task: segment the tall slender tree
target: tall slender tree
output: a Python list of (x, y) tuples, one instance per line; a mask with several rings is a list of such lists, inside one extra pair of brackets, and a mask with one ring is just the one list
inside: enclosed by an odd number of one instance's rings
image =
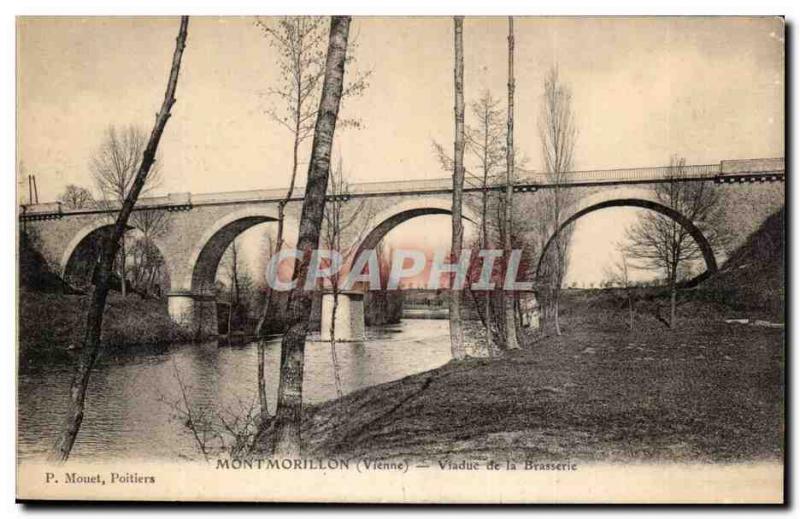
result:
[[(241, 323), (243, 315), (243, 279), (246, 275), (242, 263), (243, 258), (240, 249), (238, 239), (234, 239), (223, 255), (220, 262), (220, 267), (224, 266), (224, 273), (218, 271), (218, 276), (224, 275), (223, 281), (229, 300), (229, 323), (235, 327)], [(229, 325), (228, 330), (229, 339), (234, 330)], [(218, 269), (222, 272), (222, 268)]]
[(297, 283), (290, 293), (289, 312), (289, 327), (282, 340), (280, 375), (277, 408), (274, 424), (274, 453), (280, 456), (297, 456), (301, 454), (300, 428), (302, 416), (302, 389), (305, 342), (312, 302), (311, 295), (304, 288), (312, 252), (319, 244), (330, 166), (331, 151), (343, 89), (350, 21), (350, 16), (333, 16), (331, 21), (321, 98), (315, 127), (308, 177), (302, 209), (297, 247), (302, 256), (295, 264), (294, 277)]
[[(465, 116), (464, 89), (463, 23), (463, 16), (455, 16), (454, 21), (454, 46), (455, 64), (454, 68), (455, 114), (452, 209), (451, 215), (452, 225), (451, 248), (451, 260), (457, 263), (463, 248), (463, 232), (462, 211), (463, 189), (465, 172), (464, 165), (465, 133), (464, 120)], [(463, 359), (466, 355), (464, 344), (464, 336), (462, 318), (462, 305), (463, 291), (451, 286), (449, 302), (449, 319), (451, 350), (452, 358), (458, 360)]]
[[(489, 215), (490, 193), (490, 188), (503, 161), (504, 147), (503, 139), (504, 131), (501, 110), (498, 106), (499, 102), (487, 89), (478, 100), (472, 103), (471, 108), (472, 114), (477, 123), (473, 126), (467, 126), (466, 132), (467, 148), (471, 151), (478, 163), (478, 168), (480, 175), (481, 199), (481, 216), (480, 239), (481, 248), (485, 250), (492, 248), (492, 238), (490, 234), (490, 219)], [(497, 318), (493, 313), (493, 308), (491, 292), (486, 291), (483, 300), (482, 321), (486, 330), (487, 349), (490, 354), (495, 352), (499, 342), (495, 323)]]
[[(259, 317), (256, 330), (257, 340), (257, 380), (259, 403), (259, 417), (261, 423), (267, 423), (269, 418), (269, 411), (266, 393), (266, 344), (263, 336), (264, 330), (263, 330), (265, 315), (271, 294), (271, 288), (265, 277), (264, 279), (264, 291), (266, 296), (261, 303), (262, 313)], [(264, 259), (267, 260), (275, 254), (275, 240), (270, 229), (265, 232), (262, 237), (262, 244), (264, 252)], [(266, 272), (266, 263), (258, 270), (261, 272)]]
[[(269, 44), (277, 53), (280, 78), (277, 85), (269, 89), (270, 97), (278, 103), (268, 109), (267, 113), (271, 119), (290, 133), (292, 140), (292, 159), (289, 186), (283, 199), (279, 201), (276, 237), (273, 254), (279, 254), (285, 243), (285, 208), (294, 196), (304, 143), (313, 135), (321, 96), (326, 64), (325, 46), (328, 33), (324, 17), (300, 16), (286, 16), (273, 21), (256, 18), (256, 24), (262, 31)], [(274, 309), (275, 298), (271, 287), (267, 286), (265, 302), (257, 323), (259, 388), (267, 386), (263, 378), (266, 346), (264, 335), (267, 319), (271, 316), (284, 314)], [(343, 88), (341, 97), (358, 96), (367, 88), (369, 72), (357, 76)], [(339, 120), (340, 129), (344, 126), (359, 127), (361, 122), (356, 119)], [(264, 410), (263, 421), (268, 418)], [(349, 61), (353, 58), (349, 55), (345, 58)]]
[[(345, 176), (343, 162), (340, 156), (337, 167), (332, 168), (329, 179), (329, 194), (325, 206), (322, 242), (325, 249), (338, 253), (343, 259), (347, 259), (354, 253), (356, 248), (362, 241), (368, 229), (368, 224), (371, 220), (371, 213), (366, 207), (366, 201), (363, 197), (355, 200), (350, 200), (351, 190), (350, 185)], [(330, 325), (328, 330), (335, 385), (338, 397), (342, 397), (343, 393), (336, 347), (337, 343), (337, 316), (339, 304), (341, 281), (341, 269), (335, 269), (328, 278), (332, 299)]]
[(564, 186), (573, 165), (573, 157), (577, 134), (572, 107), (572, 99), (570, 89), (560, 81), (557, 65), (549, 70), (544, 82), (543, 103), (539, 121), (540, 135), (545, 172), (549, 182), (553, 187), (541, 196), (544, 208), (542, 221), (548, 235), (554, 235), (554, 240), (548, 250), (544, 265), (549, 288), (548, 293), (549, 313), (552, 318), (556, 334), (561, 336), (561, 329), (559, 317), (560, 296), (569, 260), (569, 249), (573, 227), (560, 229), (575, 198), (574, 193)]
[(312, 135), (321, 84), (324, 72), (324, 55), (325, 25), (323, 17), (300, 16), (280, 17), (274, 22), (256, 18), (256, 25), (260, 28), (272, 47), (277, 53), (280, 72), (280, 81), (278, 86), (270, 88), (269, 93), (281, 104), (269, 108), (267, 112), (270, 118), (290, 132), (292, 139), (292, 160), (289, 186), (283, 199), (279, 201), (276, 244), (276, 253), (283, 248), (285, 207), (294, 194), (300, 158), (300, 149), (304, 142)]
[[(505, 160), (505, 137), (506, 125), (496, 99), (486, 89), (481, 97), (470, 104), (470, 113), (474, 123), (464, 125), (465, 151), (469, 151), (475, 166), (471, 168), (466, 166), (466, 158), (463, 163), (464, 182), (470, 186), (481, 190), (480, 219), (480, 234), (478, 242), (483, 249), (490, 249), (496, 234), (501, 234), (503, 221), (502, 202), (492, 195), (492, 189), (497, 182), (502, 183), (505, 174), (501, 169)], [(486, 292), (482, 298), (481, 321), (487, 327), (487, 346), (490, 353), (495, 353), (498, 346), (503, 343), (502, 337), (504, 326), (502, 300), (499, 309), (493, 301), (492, 293)], [(443, 169), (448, 172), (454, 172), (455, 160), (440, 143), (432, 141), (433, 150)], [(495, 218), (495, 212), (489, 208), (500, 209), (499, 219)], [(474, 293), (470, 292), (477, 305), (481, 304)], [(478, 266), (473, 262), (471, 270)], [(472, 276), (477, 276), (478, 272), (472, 272)], [(494, 322), (500, 322), (500, 327), (496, 326)]]
[[(324, 72), (324, 53), (322, 49), (325, 36), (325, 26), (323, 17), (296, 16), (292, 17), (282, 17), (273, 22), (256, 18), (256, 24), (262, 31), (272, 48), (277, 52), (280, 77), (278, 86), (269, 88), (270, 95), (278, 101), (279, 105), (270, 107), (267, 112), (270, 118), (290, 132), (292, 139), (292, 160), (289, 185), (285, 196), (278, 204), (277, 230), (273, 254), (279, 254), (284, 244), (285, 210), (294, 193), (300, 160), (300, 148), (313, 132), (320, 87)], [(265, 374), (266, 348), (264, 333), (267, 319), (275, 314), (272, 287), (266, 285), (266, 298), (257, 325), (256, 334), (258, 338), (257, 348), (259, 400), (261, 404), (261, 419), (264, 423), (268, 417)]]
[[(285, 240), (285, 208), (294, 196), (303, 146), (313, 134), (325, 69), (327, 28), (324, 17), (306, 16), (285, 16), (272, 21), (256, 18), (256, 24), (277, 54), (280, 75), (278, 84), (268, 90), (269, 96), (278, 103), (269, 107), (267, 113), (272, 120), (290, 133), (292, 141), (292, 157), (289, 186), (284, 197), (279, 201), (275, 253), (279, 253), (283, 248)], [(343, 88), (342, 97), (358, 96), (366, 89), (369, 72), (358, 76)], [(267, 287), (267, 302), (258, 328), (262, 328), (265, 318), (272, 313), (272, 291)], [(360, 122), (356, 118), (338, 122), (340, 126), (359, 126)]]
[(167, 123), (171, 115), (171, 110), (175, 102), (175, 95), (182, 57), (186, 42), (188, 27), (188, 16), (182, 16), (165, 95), (134, 179), (115, 221), (112, 235), (104, 241), (101, 259), (97, 268), (97, 278), (88, 312), (83, 347), (76, 364), (70, 388), (67, 412), (62, 429), (50, 454), (51, 459), (64, 462), (68, 459), (83, 420), (85, 398), (92, 370), (100, 352), (100, 338), (104, 311), (109, 288), (110, 275), (120, 242), (128, 224), (128, 220), (142, 190), (155, 160), (157, 148)]
[[(513, 17), (508, 17), (508, 84), (507, 132), (506, 155), (506, 185), (504, 203), (504, 223), (502, 227), (503, 233), (504, 259), (503, 279), (505, 280), (508, 264), (512, 249), (512, 242), (514, 163), (515, 156), (514, 149), (514, 105), (515, 87), (514, 64), (514, 50), (515, 46)], [(520, 348), (517, 337), (515, 303), (516, 295), (511, 291), (504, 291), (504, 299), (505, 345), (506, 349), (512, 350)]]

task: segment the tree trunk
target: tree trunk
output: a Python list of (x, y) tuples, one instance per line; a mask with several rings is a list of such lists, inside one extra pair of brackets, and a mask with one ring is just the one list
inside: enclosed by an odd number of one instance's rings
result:
[(258, 385), (258, 393), (260, 409), (260, 416), (262, 423), (267, 420), (269, 416), (269, 412), (266, 394), (265, 367), (266, 344), (264, 338), (259, 336), (257, 339), (257, 345), (258, 367), (257, 371)]
[[(504, 226), (504, 281), (512, 248), (512, 207), (514, 164), (514, 145), (513, 141), (514, 121), (514, 91), (515, 87), (514, 72), (514, 40), (513, 17), (508, 17), (508, 103), (507, 126), (507, 146), (506, 155), (507, 163), (506, 178)], [(517, 338), (514, 307), (514, 294), (510, 291), (504, 289), (504, 309), (505, 333), (506, 339), (505, 343), (506, 349), (513, 350), (520, 348)]]
[[(487, 115), (484, 120), (483, 170), (482, 194), (481, 231), (481, 245), (484, 250), (489, 250), (488, 223), (488, 200), (489, 192), (488, 188), (489, 166), (489, 124)], [(485, 300), (484, 298), (483, 320), (486, 331), (486, 335), (487, 351), (491, 357), (496, 355), (496, 346), (493, 328), (492, 329), (490, 291), (484, 291)], [(482, 313), (476, 299), (476, 305), (479, 315)]]
[(676, 291), (677, 293), (675, 275), (673, 274), (670, 280), (670, 318), (669, 325), (671, 329), (674, 329), (676, 324)]
[(632, 298), (629, 292), (628, 294), (629, 318), (629, 327), (632, 332), (634, 328), (634, 315)]
[(303, 256), (296, 263), (294, 277), (298, 284), (290, 293), (289, 327), (282, 340), (280, 377), (274, 430), (275, 454), (279, 456), (297, 456), (301, 454), (302, 385), (305, 341), (311, 309), (312, 297), (304, 288), (312, 250), (318, 247), (329, 175), (331, 149), (342, 93), (350, 17), (332, 17), (321, 99), (315, 128), (305, 196), (302, 208), (298, 246)]
[[(263, 342), (263, 328), (270, 315), (282, 315), (274, 311), (272, 286), (266, 286), (266, 298), (263, 309), (256, 326), (256, 335), (258, 339), (258, 377), (259, 399), (262, 403), (262, 419), (266, 419), (267, 415), (265, 371), (264, 367), (266, 346)], [(276, 246), (273, 255), (281, 253), (284, 241), (285, 215), (285, 207), (290, 201), (295, 187), (298, 165), (298, 157), (300, 141), (300, 100), (296, 99), (296, 112), (294, 132), (292, 167), (289, 187), (286, 196), (278, 205), (278, 215), (276, 239)], [(298, 97), (302, 88), (298, 86)]]
[(337, 393), (337, 397), (341, 398), (343, 394), (339, 372), (338, 361), (336, 351), (336, 340), (335, 336), (336, 328), (336, 320), (338, 305), (338, 290), (334, 285), (333, 292), (333, 300), (331, 320), (329, 332), (330, 336), (330, 342), (332, 366), (334, 374), (335, 389)]
[(498, 345), (505, 345), (506, 341), (505, 310), (505, 302), (502, 288), (490, 291), (487, 293), (490, 298), (491, 305), (492, 321), (494, 325), (495, 335)]
[[(464, 167), (463, 162), (465, 145), (464, 130), (463, 55), (463, 17), (455, 16), (454, 21), (454, 38), (455, 56), (454, 79), (455, 101), (455, 129), (452, 209), (451, 217), (452, 223), (451, 259), (454, 263), (459, 261), (463, 245), (462, 196), (464, 177)], [(466, 357), (462, 317), (462, 305), (463, 293), (461, 289), (456, 290), (451, 285), (449, 303), (449, 320), (451, 351), (452, 359), (460, 360)]]
[(88, 311), (84, 343), (71, 383), (68, 408), (63, 428), (49, 456), (52, 461), (64, 461), (68, 459), (83, 420), (85, 397), (91, 373), (100, 351), (100, 339), (104, 309), (109, 289), (109, 283), (114, 261), (122, 238), (127, 228), (127, 222), (139, 196), (155, 158), (156, 151), (175, 100), (175, 93), (183, 51), (185, 47), (188, 25), (188, 16), (182, 16), (165, 96), (135, 178), (130, 190), (123, 203), (114, 225), (113, 233), (109, 239), (104, 240), (101, 259), (98, 267), (97, 282), (93, 290), (91, 304)]
[(553, 306), (555, 331), (557, 336), (561, 336), (562, 334), (560, 326), (559, 315), (559, 301), (560, 297), (557, 292), (554, 298), (554, 308)]
[(496, 350), (495, 336), (493, 328), (493, 319), (491, 309), (491, 291), (484, 291), (484, 307), (483, 311), (484, 315), (484, 321), (486, 330), (487, 350), (491, 357), (497, 353)]
[(226, 334), (228, 339), (228, 343), (230, 346), (231, 340), (232, 317), (232, 306), (230, 303), (228, 304), (227, 327)]
[(120, 238), (120, 264), (119, 268), (121, 283), (121, 294), (123, 298), (127, 296), (126, 277), (126, 261), (125, 236), (125, 232)]
[(523, 322), (523, 318), (522, 305), (519, 296), (519, 294), (515, 294), (514, 304), (515, 312), (515, 323), (517, 336), (522, 335)]
[[(496, 354), (496, 346), (491, 307), (491, 296), (492, 292), (487, 290), (483, 292), (484, 298), (483, 319), (486, 331), (487, 350), (492, 357)], [(488, 172), (485, 168), (484, 175), (482, 198), (482, 247), (485, 251), (489, 248), (488, 231), (488, 192), (487, 188)], [(480, 307), (476, 300), (476, 305), (479, 315), (481, 312)]]

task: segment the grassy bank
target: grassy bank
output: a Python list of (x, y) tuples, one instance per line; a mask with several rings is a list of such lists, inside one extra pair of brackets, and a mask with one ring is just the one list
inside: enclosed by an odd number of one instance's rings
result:
[(622, 461), (735, 461), (781, 457), (783, 446), (783, 330), (725, 323), (717, 318), (722, 309), (707, 309), (713, 319), (684, 305), (680, 328), (672, 331), (648, 311), (637, 315), (637, 330), (626, 330), (624, 313), (589, 296), (566, 305), (562, 337), (525, 338), (525, 349), (498, 359), (472, 359), (357, 392), (336, 401), (307, 409), (303, 435), (313, 455), (355, 457), (440, 459), (445, 458)]
[[(23, 365), (29, 358), (44, 356), (64, 356), (71, 349), (79, 347), (83, 339), (87, 309), (90, 296), (40, 292), (23, 289), (19, 291), (19, 327), (18, 331), (20, 360)], [(179, 341), (190, 340), (190, 336), (168, 317), (165, 301), (128, 297), (124, 298), (112, 292), (109, 297), (104, 318), (102, 339), (106, 347), (123, 348)]]
[(715, 300), (735, 309), (753, 314), (758, 314), (763, 318), (775, 321), (783, 321), (785, 309), (785, 272), (784, 253), (785, 232), (784, 227), (785, 211), (782, 209), (764, 221), (757, 231), (750, 236), (741, 247), (734, 251), (719, 273), (702, 284), (698, 289), (698, 295), (704, 296), (706, 300)]

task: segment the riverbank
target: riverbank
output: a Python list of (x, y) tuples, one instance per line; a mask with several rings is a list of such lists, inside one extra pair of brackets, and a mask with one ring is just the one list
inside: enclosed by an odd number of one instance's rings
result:
[[(40, 357), (65, 356), (82, 345), (85, 323), (90, 296), (40, 292), (22, 288), (19, 292), (18, 333), (20, 364), (23, 368), (27, 361)], [(143, 299), (137, 296), (123, 297), (113, 291), (109, 296), (104, 317), (102, 340), (106, 347), (123, 348), (190, 341), (192, 335), (172, 321), (168, 315), (165, 301), (150, 299)]]
[(307, 409), (303, 433), (310, 456), (433, 459), (536, 459), (540, 460), (729, 462), (759, 459), (779, 459), (783, 452), (783, 407), (784, 337), (783, 330), (725, 323), (718, 308), (700, 314), (698, 305), (684, 307), (679, 328), (671, 331), (651, 313), (637, 313), (636, 329), (630, 333), (625, 326), (625, 312), (606, 307), (593, 312), (591, 301), (568, 306), (564, 312), (564, 335), (541, 338), (525, 335), (525, 348), (496, 359), (471, 359), (356, 392), (341, 399)]

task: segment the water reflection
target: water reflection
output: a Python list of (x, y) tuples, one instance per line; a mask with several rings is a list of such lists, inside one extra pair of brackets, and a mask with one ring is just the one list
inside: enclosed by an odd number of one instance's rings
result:
[[(185, 387), (188, 401), (194, 406), (217, 411), (237, 413), (255, 403), (257, 349), (255, 344), (229, 345), (225, 340), (200, 344), (187, 344), (105, 355), (92, 375), (83, 425), (73, 451), (73, 458), (111, 459), (195, 457), (196, 451), (190, 433), (180, 424), (168, 403), (182, 398), (178, 376)], [(346, 393), (437, 367), (447, 362), (450, 357), (447, 321), (411, 319), (397, 325), (368, 329), (368, 341), (337, 344), (337, 353), (343, 389)], [(20, 369), (18, 393), (18, 449), (20, 458), (41, 457), (53, 443), (64, 413), (71, 373), (70, 362), (40, 360)], [(329, 342), (319, 342), (312, 336), (306, 346), (303, 392), (305, 403), (319, 403), (336, 397)], [(280, 337), (268, 341), (266, 353), (268, 401), (273, 412), (277, 393), (280, 347)]]

